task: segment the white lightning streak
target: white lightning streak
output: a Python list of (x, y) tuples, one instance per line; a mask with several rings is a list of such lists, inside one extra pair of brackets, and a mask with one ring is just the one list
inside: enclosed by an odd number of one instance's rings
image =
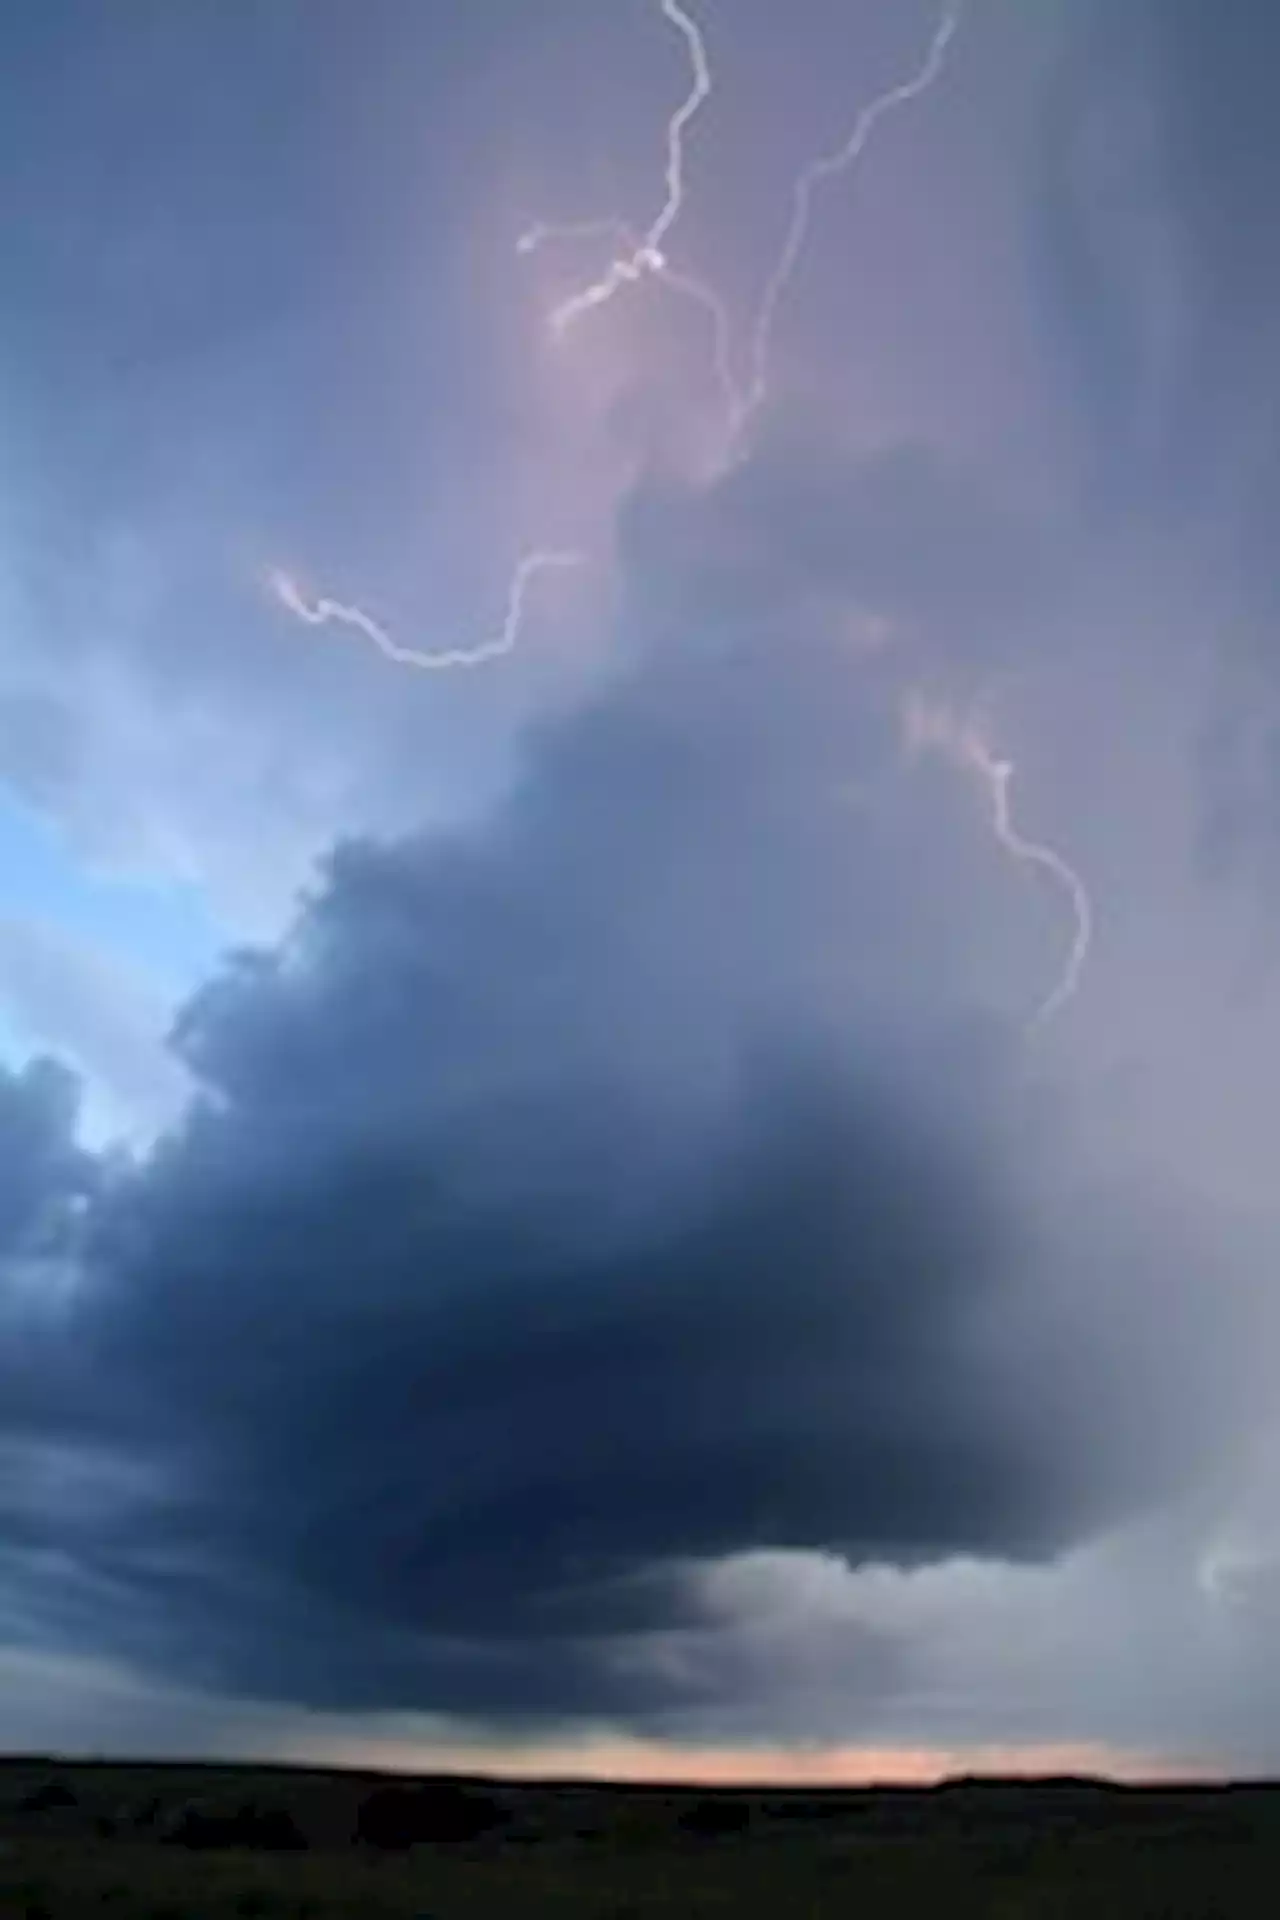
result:
[[(697, 277), (674, 268), (663, 258), (651, 268), (655, 277), (705, 311), (711, 323), (713, 369), (729, 421), (737, 420), (742, 410), (744, 399), (736, 384), (732, 366), (731, 328), (727, 309), (712, 289)], [(632, 257), (644, 248), (631, 229), (617, 216), (605, 216), (569, 223), (539, 223), (527, 230), (517, 242), (517, 252), (530, 255), (548, 243), (608, 238)]]
[(1014, 823), (1010, 790), (1015, 771), (1013, 761), (996, 756), (972, 719), (961, 723), (948, 709), (913, 698), (906, 704), (905, 729), (909, 749), (934, 748), (980, 781), (987, 795), (995, 838), (1016, 863), (1042, 871), (1067, 898), (1073, 918), (1073, 936), (1060, 976), (1031, 1023), (1034, 1030), (1053, 1018), (1077, 993), (1092, 941), (1093, 911), (1087, 887), (1072, 865), (1051, 847), (1025, 837)]
[(375, 619), (359, 607), (325, 598), (308, 599), (289, 575), (275, 570), (268, 579), (275, 598), (295, 617), (310, 626), (343, 625), (362, 633), (384, 657), (396, 664), (424, 671), (446, 671), (475, 667), (512, 652), (519, 638), (530, 584), (541, 572), (583, 565), (585, 556), (570, 551), (538, 550), (523, 556), (513, 572), (502, 626), (496, 635), (471, 647), (426, 651), (399, 645)]
[(929, 91), (942, 74), (948, 49), (960, 25), (965, 0), (948, 0), (920, 68), (913, 76), (873, 99), (859, 114), (843, 146), (805, 167), (794, 184), (791, 216), (781, 252), (765, 287), (750, 338), (748, 383), (732, 421), (735, 442), (767, 398), (773, 333), (779, 305), (800, 261), (810, 228), (814, 193), (820, 185), (849, 171), (864, 153), (879, 121)]
[[(529, 230), (518, 242), (518, 251), (528, 254), (550, 238), (579, 238), (622, 234), (624, 250), (617, 254), (601, 277), (560, 304), (551, 315), (552, 330), (561, 334), (585, 312), (610, 300), (625, 285), (635, 283), (646, 275), (663, 275), (668, 270), (662, 244), (682, 211), (684, 200), (684, 139), (687, 128), (713, 89), (705, 43), (697, 23), (678, 0), (660, 0), (662, 16), (685, 38), (693, 75), (690, 90), (667, 124), (666, 198), (657, 216), (640, 240), (630, 234), (619, 220), (597, 220), (558, 225), (541, 224)], [(696, 296), (706, 304), (716, 304), (710, 290), (698, 286)], [(693, 290), (686, 281), (684, 291)]]

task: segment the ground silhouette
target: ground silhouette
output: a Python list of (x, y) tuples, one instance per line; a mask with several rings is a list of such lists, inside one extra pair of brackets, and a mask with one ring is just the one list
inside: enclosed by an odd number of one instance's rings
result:
[(26, 1759), (0, 1763), (0, 1915), (18, 1920), (353, 1920), (678, 1920), (805, 1916), (805, 1920), (945, 1913), (948, 1920), (1223, 1920), (1270, 1911), (1280, 1879), (1280, 1786), (1124, 1786), (1094, 1779), (958, 1779), (919, 1789), (733, 1789), (407, 1777), (280, 1767), (82, 1764)]

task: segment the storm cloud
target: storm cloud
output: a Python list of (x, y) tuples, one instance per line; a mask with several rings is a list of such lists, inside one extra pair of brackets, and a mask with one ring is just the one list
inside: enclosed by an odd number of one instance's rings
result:
[[(1047, 1558), (1177, 1487), (1226, 1441), (1243, 1328), (1202, 1292), (1200, 1226), (1137, 1175), (1092, 1169), (1070, 1105), (1023, 1038), (1018, 1007), (975, 1000), (965, 976), (973, 910), (933, 884), (935, 838), (955, 846), (995, 909), (979, 952), (1044, 907), (989, 834), (958, 831), (956, 783), (915, 786), (896, 754), (891, 676), (876, 689), (831, 611), (782, 643), (768, 625), (727, 648), (697, 645), (719, 602), (701, 578), (682, 587), (685, 641), (636, 658), (575, 715), (541, 729), (504, 804), (472, 829), (336, 849), (282, 945), (235, 955), (183, 1011), (173, 1045), (200, 1092), (188, 1116), (139, 1167), (119, 1169), (96, 1207), (73, 1328), (85, 1439), (128, 1477), (125, 1494), (53, 1507), (51, 1546), (83, 1562), (100, 1648), (152, 1664), (166, 1679), (333, 1708), (414, 1707), (497, 1720), (645, 1717), (731, 1697), (743, 1650), (712, 1629), (699, 1570), (749, 1550), (822, 1551), (856, 1564)], [(718, 506), (765, 580), (786, 588), (788, 523), (811, 540), (814, 520), (780, 473), (794, 517), (771, 516), (780, 554), (754, 542), (753, 490), (736, 482)], [(822, 500), (830, 537), (903, 510), (893, 462)], [(1183, 1321), (1156, 1364), (1130, 1319), (1158, 1288)], [(664, 1663), (663, 1635), (702, 1625), (697, 1659)], [(938, 513), (916, 514), (915, 562), (926, 580)], [(1190, 1410), (1169, 1389), (1193, 1354), (1202, 1394)], [(847, 799), (869, 764), (882, 796), (870, 809)], [(869, 1636), (868, 1673), (893, 1657)]]
[[(4, 1016), (54, 1060), (0, 1073), (0, 1680), (23, 1725), (218, 1750), (355, 1738), (394, 1715), (502, 1747), (580, 1737), (816, 1745), (1065, 1741), (1273, 1756), (1275, 1313), (1273, 896), (1275, 400), (1266, 41), (1260, 6), (1025, 7), (975, 0), (928, 102), (884, 124), (863, 169), (817, 196), (813, 243), (789, 292), (751, 458), (711, 479), (698, 434), (715, 405), (702, 315), (659, 286), (633, 287), (566, 343), (545, 338), (545, 313), (595, 261), (589, 245), (515, 255), (528, 220), (648, 205), (684, 49), (650, 9), (496, 0), (444, 29), (432, 9), (282, 8), (248, 21), (141, 6), (108, 24), (67, 1), (3, 25), (0, 206), (20, 243), (0, 334), (6, 424), (21, 480), (0, 504), (0, 783), (0, 862), (16, 876), (0, 944)], [(797, 168), (919, 54), (936, 9), (810, 6), (784, 36), (773, 0), (705, 4), (718, 85), (690, 149), (690, 198), (671, 255), (723, 291), (741, 349)], [(535, 605), (513, 656), (458, 676), (400, 673), (353, 633), (292, 623), (262, 585), (277, 564), (428, 649), (488, 633), (515, 552), (542, 538), (592, 555)], [(1072, 936), (1070, 903), (1009, 844), (978, 771), (904, 742), (904, 706), (919, 697), (981, 722), (1020, 830), (1080, 869), (1096, 912), (1079, 994), (1035, 1028)], [(106, 1085), (136, 1145), (92, 1152), (84, 1116)]]

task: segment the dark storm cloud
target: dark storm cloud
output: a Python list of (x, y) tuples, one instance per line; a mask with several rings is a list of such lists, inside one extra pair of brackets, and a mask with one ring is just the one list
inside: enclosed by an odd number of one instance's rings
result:
[(0, 1069), (0, 1262), (6, 1269), (25, 1258), (55, 1257), (65, 1248), (70, 1209), (91, 1185), (93, 1162), (76, 1144), (78, 1088), (74, 1075), (52, 1060), (36, 1060), (19, 1073)]
[[(821, 623), (765, 627), (726, 652), (696, 645), (721, 616), (723, 590), (687, 577), (671, 592), (672, 636), (578, 715), (543, 731), (506, 806), (472, 832), (339, 849), (281, 950), (240, 955), (191, 1003), (174, 1038), (203, 1099), (145, 1167), (114, 1179), (94, 1218), (93, 1276), (73, 1319), (76, 1416), (25, 1459), (60, 1495), (43, 1510), (28, 1496), (7, 1584), (48, 1635), (118, 1653), (185, 1681), (329, 1706), (419, 1706), (503, 1720), (656, 1715), (709, 1698), (746, 1655), (713, 1635), (693, 1668), (663, 1664), (662, 1634), (708, 1623), (687, 1569), (746, 1547), (817, 1548), (910, 1564), (962, 1552), (1018, 1557), (1049, 1554), (1178, 1481), (1217, 1433), (1224, 1395), (1182, 1404), (1178, 1357), (1153, 1357), (1135, 1328), (1157, 1287), (1201, 1365), (1234, 1336), (1220, 1308), (1206, 1319), (1186, 1281), (1190, 1243), (1135, 1186), (1099, 1190), (1075, 1162), (1070, 1119), (1037, 1082), (1014, 1029), (969, 1007), (955, 965), (968, 944), (995, 940), (937, 879), (943, 806), (856, 811), (843, 795), (881, 732), (879, 771), (891, 763), (891, 701)], [(705, 501), (780, 604), (794, 576), (790, 539), (819, 543), (841, 587), (839, 496), (798, 493), (785, 468)], [(869, 524), (907, 526), (900, 467), (863, 472), (844, 496), (853, 572)], [(987, 842), (974, 860), (1006, 916), (1026, 905), (1017, 879)], [(957, 520), (938, 504), (918, 514), (921, 553), (959, 551)], [(994, 558), (965, 591), (995, 604), (1011, 589)], [(647, 555), (679, 578), (674, 546), (659, 539)], [(50, 1547), (78, 1570), (55, 1578)]]
[[(57, 1062), (40, 1058), (19, 1074), (0, 1070), (0, 1565), (25, 1546), (58, 1552), (57, 1527), (38, 1465), (79, 1429), (84, 1414), (83, 1377), (65, 1339), (66, 1301), (78, 1278), (86, 1207), (100, 1184), (103, 1167), (76, 1143), (78, 1085), (73, 1075)], [(0, 1619), (8, 1610), (0, 1597)]]

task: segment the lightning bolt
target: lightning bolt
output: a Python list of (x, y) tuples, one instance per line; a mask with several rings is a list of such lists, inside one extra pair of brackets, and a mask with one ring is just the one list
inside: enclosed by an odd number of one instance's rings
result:
[(790, 219), (779, 256), (765, 287), (751, 332), (749, 351), (749, 376), (740, 402), (731, 417), (732, 439), (737, 445), (750, 421), (767, 400), (773, 336), (779, 307), (801, 259), (811, 227), (814, 196), (820, 185), (847, 173), (862, 158), (880, 121), (931, 90), (944, 71), (948, 50), (961, 22), (965, 0), (947, 0), (921, 65), (911, 77), (879, 95), (860, 111), (846, 140), (838, 149), (810, 163), (794, 182)]
[(525, 616), (528, 591), (536, 576), (548, 571), (576, 567), (585, 563), (585, 556), (577, 552), (539, 549), (521, 557), (512, 575), (502, 626), (494, 636), (469, 647), (426, 651), (399, 645), (377, 621), (360, 607), (325, 598), (308, 599), (289, 574), (274, 569), (268, 583), (275, 598), (287, 611), (309, 626), (320, 627), (335, 624), (354, 629), (370, 641), (385, 658), (396, 664), (428, 672), (472, 668), (514, 651)]
[(622, 237), (622, 248), (599, 278), (561, 303), (551, 314), (552, 330), (561, 334), (584, 313), (609, 301), (623, 286), (637, 282), (647, 274), (660, 276), (667, 266), (662, 244), (684, 208), (684, 146), (686, 130), (712, 91), (710, 65), (700, 27), (678, 0), (660, 0), (661, 14), (682, 36), (687, 46), (692, 74), (690, 90), (667, 124), (666, 198), (656, 218), (638, 241), (620, 221), (606, 219), (558, 225), (539, 224), (521, 237), (517, 250), (527, 254), (551, 238)]
[[(679, 0), (660, 0), (661, 15), (685, 39), (692, 76), (689, 90), (667, 123), (665, 199), (654, 221), (641, 236), (617, 216), (532, 225), (517, 241), (517, 252), (530, 256), (549, 244), (607, 241), (615, 251), (605, 273), (560, 303), (550, 315), (553, 332), (561, 336), (586, 313), (609, 302), (622, 288), (652, 276), (703, 309), (712, 324), (714, 365), (730, 428), (729, 458), (740, 457), (746, 428), (768, 399), (774, 333), (781, 302), (797, 271), (807, 242), (818, 188), (856, 167), (881, 121), (934, 88), (944, 71), (950, 46), (961, 24), (965, 0), (946, 0), (919, 67), (909, 77), (876, 96), (858, 114), (842, 146), (808, 164), (794, 181), (790, 217), (775, 265), (768, 276), (749, 336), (748, 377), (744, 386), (735, 380), (729, 313), (714, 291), (697, 277), (670, 267), (664, 246), (685, 205), (685, 134), (713, 88), (702, 30)], [(936, 751), (977, 782), (984, 794), (993, 835), (1010, 860), (1047, 878), (1069, 904), (1073, 932), (1060, 974), (1030, 1023), (1034, 1030), (1053, 1018), (1077, 993), (1093, 940), (1093, 910), (1087, 886), (1071, 864), (1052, 847), (1027, 837), (1015, 822), (1012, 799), (1015, 763), (994, 751), (978, 718), (960, 719), (946, 707), (913, 695), (902, 715), (908, 749)], [(401, 645), (364, 609), (327, 598), (308, 599), (290, 576), (277, 570), (269, 579), (275, 597), (294, 617), (311, 626), (342, 625), (358, 631), (392, 663), (429, 672), (470, 668), (513, 652), (521, 630), (529, 587), (542, 572), (584, 565), (582, 553), (539, 548), (518, 560), (499, 633), (470, 647), (425, 651)]]
[[(711, 324), (713, 370), (729, 421), (737, 420), (745, 400), (738, 387), (732, 365), (731, 325), (727, 308), (709, 285), (692, 274), (673, 268), (663, 255), (647, 269), (654, 277), (703, 310)], [(644, 251), (644, 245), (626, 223), (614, 215), (573, 222), (536, 224), (519, 237), (517, 251), (528, 256), (550, 243), (574, 242), (605, 238), (612, 241), (623, 259), (632, 260)], [(551, 325), (561, 333), (584, 308), (576, 304), (587, 297), (581, 293), (552, 311)], [(601, 303), (592, 299), (588, 306)]]
[(713, 89), (707, 48), (698, 24), (678, 0), (661, 0), (661, 15), (683, 36), (688, 50), (692, 76), (690, 90), (667, 123), (666, 197), (658, 214), (642, 237), (615, 215), (564, 223), (538, 222), (519, 237), (516, 251), (528, 256), (550, 243), (608, 239), (616, 250), (603, 275), (554, 307), (549, 320), (553, 333), (561, 338), (583, 314), (610, 301), (624, 286), (634, 284), (646, 276), (656, 278), (703, 310), (711, 324), (713, 372), (731, 425), (742, 415), (745, 399), (733, 377), (730, 316), (723, 302), (705, 281), (670, 265), (663, 244), (683, 209), (685, 194), (684, 166), (686, 130)]
[(652, 224), (640, 238), (621, 220), (612, 216), (564, 223), (539, 222), (519, 237), (516, 251), (530, 255), (549, 243), (609, 239), (616, 251), (604, 273), (551, 310), (551, 330), (560, 337), (585, 313), (610, 301), (622, 288), (651, 275), (703, 308), (713, 329), (713, 367), (728, 419), (730, 457), (740, 456), (746, 428), (768, 398), (773, 337), (780, 305), (799, 265), (811, 227), (815, 192), (826, 182), (848, 172), (863, 156), (881, 120), (928, 92), (941, 77), (951, 43), (961, 23), (965, 0), (947, 0), (920, 67), (908, 78), (879, 95), (860, 111), (843, 145), (809, 164), (794, 181), (790, 218), (778, 258), (766, 282), (750, 333), (747, 382), (740, 382), (734, 372), (729, 314), (722, 300), (706, 282), (670, 266), (663, 244), (681, 213), (685, 200), (684, 145), (687, 128), (713, 89), (710, 64), (701, 29), (679, 0), (661, 0), (661, 14), (685, 37), (693, 75), (690, 91), (667, 123), (666, 201)]
[[(690, 88), (667, 122), (664, 202), (654, 220), (639, 237), (616, 215), (564, 223), (538, 222), (519, 237), (516, 251), (529, 256), (549, 243), (609, 239), (616, 253), (603, 274), (552, 310), (552, 331), (561, 335), (587, 311), (607, 303), (623, 287), (652, 275), (702, 309), (712, 327), (713, 366), (729, 425), (729, 455), (738, 453), (746, 426), (767, 399), (772, 336), (780, 301), (797, 268), (809, 231), (814, 193), (820, 184), (854, 166), (883, 117), (929, 90), (941, 74), (950, 43), (959, 25), (964, 0), (948, 0), (920, 70), (864, 107), (841, 149), (810, 164), (795, 181), (791, 218), (779, 258), (768, 280), (751, 334), (750, 380), (742, 389), (734, 376), (729, 313), (715, 291), (696, 276), (670, 266), (663, 245), (683, 210), (685, 195), (685, 139), (688, 128), (714, 88), (706, 45), (699, 25), (680, 0), (659, 0), (661, 15), (684, 38), (691, 70)], [(521, 558), (513, 574), (502, 629), (492, 638), (470, 647), (427, 652), (401, 645), (364, 609), (327, 598), (307, 599), (290, 576), (276, 570), (269, 583), (278, 603), (307, 625), (342, 624), (363, 634), (389, 662), (426, 671), (465, 669), (511, 653), (523, 622), (528, 585), (542, 571), (583, 564), (582, 554), (539, 549)]]
[(1054, 849), (1023, 835), (1013, 817), (1011, 786), (1016, 770), (1013, 761), (995, 754), (973, 717), (961, 722), (949, 709), (914, 696), (907, 701), (904, 719), (908, 751), (934, 749), (979, 782), (987, 799), (993, 833), (1004, 851), (1019, 865), (1042, 872), (1066, 898), (1072, 917), (1073, 933), (1060, 975), (1031, 1022), (1033, 1031), (1052, 1019), (1077, 993), (1092, 942), (1093, 913), (1090, 895), (1079, 873)]

